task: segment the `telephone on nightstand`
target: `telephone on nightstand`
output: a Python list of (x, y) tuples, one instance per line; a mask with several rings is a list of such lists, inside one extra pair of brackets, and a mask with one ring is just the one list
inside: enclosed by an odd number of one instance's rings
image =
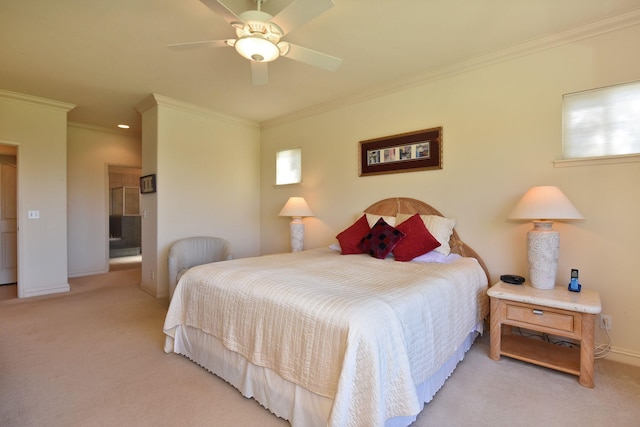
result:
[(576, 269), (572, 269), (571, 272), (571, 277), (570, 282), (568, 286), (568, 290), (574, 292), (580, 292), (581, 288), (581, 285), (578, 281), (578, 270)]

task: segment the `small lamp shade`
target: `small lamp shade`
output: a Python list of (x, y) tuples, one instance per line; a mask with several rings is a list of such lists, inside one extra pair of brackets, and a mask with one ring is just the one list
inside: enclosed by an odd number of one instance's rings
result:
[(287, 216), (292, 217), (290, 224), (290, 240), (292, 251), (295, 252), (302, 251), (304, 242), (304, 224), (301, 217), (315, 216), (302, 196), (300, 197), (290, 197), (280, 212), (278, 216)]
[(552, 186), (538, 186), (530, 188), (516, 205), (510, 214), (509, 219), (516, 220), (533, 220), (534, 226), (527, 234), (529, 273), (529, 280), (532, 287), (539, 289), (551, 289), (555, 287), (559, 250), (559, 233), (552, 229), (553, 221), (558, 220), (567, 221), (585, 219), (582, 215), (562, 192), (559, 188)]
[(315, 216), (311, 210), (305, 200), (301, 197), (290, 197), (280, 212), (278, 216), (299, 217), (297, 218), (304, 217)]
[(510, 214), (509, 219), (520, 220), (581, 220), (585, 218), (582, 215), (562, 192), (558, 187), (552, 186), (538, 186), (530, 188), (520, 200)]

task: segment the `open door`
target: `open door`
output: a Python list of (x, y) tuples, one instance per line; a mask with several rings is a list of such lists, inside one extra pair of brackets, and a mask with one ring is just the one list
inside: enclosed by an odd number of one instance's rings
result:
[(9, 156), (1, 155), (0, 158), (0, 285), (13, 283), (17, 283), (17, 212), (16, 167), (15, 156)]

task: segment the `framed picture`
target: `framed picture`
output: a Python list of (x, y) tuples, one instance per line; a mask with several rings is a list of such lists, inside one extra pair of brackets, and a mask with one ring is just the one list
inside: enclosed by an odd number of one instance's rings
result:
[(151, 193), (155, 193), (156, 191), (156, 177), (155, 173), (150, 175), (142, 176), (140, 179), (140, 192), (143, 194)]
[(442, 127), (433, 128), (364, 141), (360, 141), (360, 165), (359, 176), (363, 176), (437, 169), (442, 169)]

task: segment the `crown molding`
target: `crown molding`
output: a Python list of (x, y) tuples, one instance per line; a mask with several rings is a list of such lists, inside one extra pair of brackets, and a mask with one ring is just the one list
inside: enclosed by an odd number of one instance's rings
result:
[(141, 114), (156, 106), (164, 106), (180, 110), (191, 113), (196, 113), (237, 125), (259, 129), (259, 124), (258, 122), (229, 115), (212, 110), (189, 103), (154, 93), (149, 96), (135, 107)]
[(339, 99), (320, 104), (260, 122), (260, 126), (264, 129), (350, 105), (356, 104), (438, 80), (446, 78), (503, 62), (543, 51), (581, 40), (594, 37), (640, 24), (640, 8), (630, 12), (541, 38), (535, 39), (444, 67), (398, 80), (388, 84), (378, 85), (373, 89), (363, 91), (349, 95)]
[(129, 129), (109, 128), (107, 127), (89, 124), (83, 123), (67, 121), (67, 127), (72, 127), (94, 131), (97, 131), (111, 133), (137, 138), (139, 139), (139, 132), (136, 132)]
[(61, 109), (68, 112), (69, 111), (76, 107), (76, 105), (59, 101), (24, 94), (1, 89), (0, 90), (0, 98), (3, 98), (26, 103), (31, 104), (36, 104), (52, 108)]

